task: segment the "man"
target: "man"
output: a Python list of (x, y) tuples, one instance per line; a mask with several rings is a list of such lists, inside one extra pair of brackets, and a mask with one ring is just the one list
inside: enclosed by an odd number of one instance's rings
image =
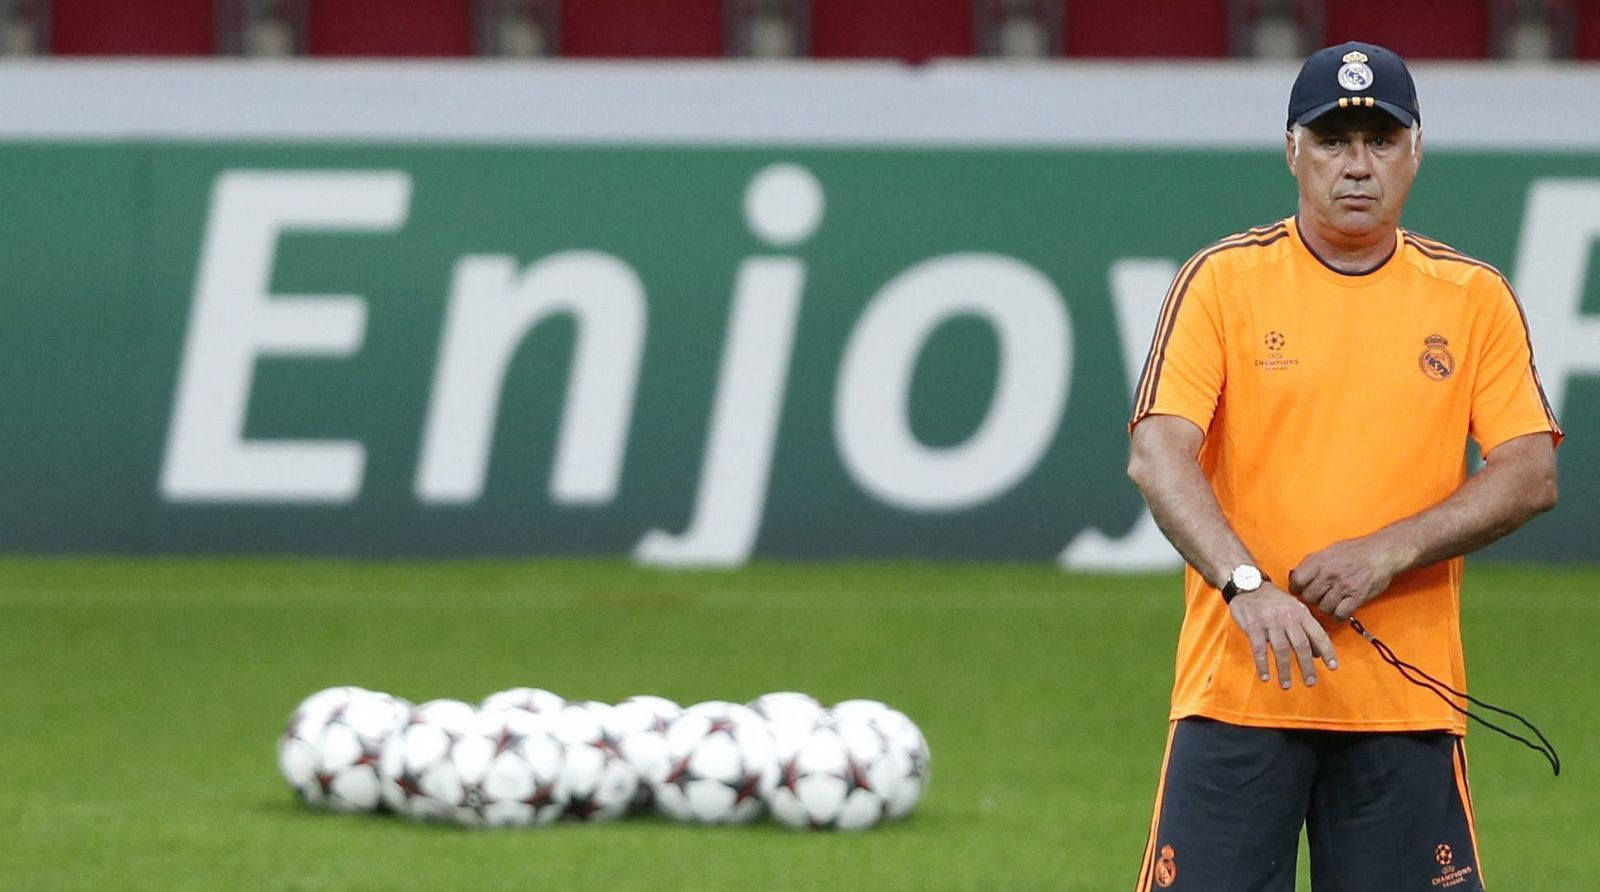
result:
[[(1422, 158), (1420, 113), (1412, 77), (1397, 54), (1370, 44), (1349, 43), (1319, 51), (1305, 63), (1290, 93), (1286, 159), (1299, 187), (1298, 212), (1289, 219), (1224, 239), (1188, 261), (1169, 291), (1135, 400), (1129, 472), (1162, 529), (1188, 562), (1168, 748), (1138, 890), (1293, 890), (1300, 827), (1306, 827), (1316, 892), (1467, 891), (1481, 889), (1463, 745), (1466, 721), (1435, 693), (1409, 682), (1351, 628), (1352, 614), (1403, 658), (1459, 690), (1466, 688), (1458, 619), (1462, 555), (1498, 539), (1556, 503), (1554, 450), (1562, 435), (1539, 386), (1525, 322), (1507, 281), (1491, 267), (1398, 225)], [(1487, 459), (1469, 479), (1464, 455), (1469, 435)]]

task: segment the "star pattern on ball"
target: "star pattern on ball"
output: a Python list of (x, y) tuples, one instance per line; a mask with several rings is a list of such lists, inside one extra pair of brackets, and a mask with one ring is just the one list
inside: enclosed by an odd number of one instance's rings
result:
[(865, 790), (869, 792), (876, 792), (871, 780), (859, 762), (852, 757), (848, 759), (844, 777), (847, 784), (847, 795), (858, 790)]
[(536, 784), (533, 794), (520, 801), (524, 804), (536, 809), (542, 809), (555, 801), (554, 792), (555, 788), (554, 784)]
[(463, 805), (479, 817), (484, 817), (489, 801), (480, 784), (465, 784), (463, 790)]
[(759, 773), (747, 773), (739, 777), (732, 786), (735, 792), (735, 802), (736, 806), (753, 799), (760, 799), (761, 778)]
[(797, 796), (799, 795), (798, 782), (803, 776), (798, 767), (797, 759), (791, 758), (783, 762), (780, 766), (780, 775), (778, 787), (784, 789)]
[(396, 785), (408, 801), (413, 798), (422, 795), (419, 778), (413, 771), (406, 769), (395, 780)]
[(593, 793), (588, 795), (575, 796), (570, 799), (565, 809), (565, 814), (572, 816), (583, 821), (589, 820), (603, 808)]
[(680, 793), (687, 795), (687, 786), (694, 781), (701, 778), (691, 770), (689, 757), (685, 757), (673, 764), (663, 783), (677, 787)]
[(518, 747), (526, 740), (526, 735), (517, 732), (508, 726), (504, 726), (496, 739), (494, 754), (499, 755)]

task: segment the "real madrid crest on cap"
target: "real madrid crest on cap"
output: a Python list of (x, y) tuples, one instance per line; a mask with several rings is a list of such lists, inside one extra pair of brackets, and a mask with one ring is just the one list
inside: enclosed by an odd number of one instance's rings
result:
[(1288, 126), (1309, 124), (1321, 115), (1341, 109), (1355, 108), (1378, 109), (1392, 116), (1407, 128), (1420, 121), (1420, 110), (1414, 82), (1402, 59), (1392, 51), (1378, 45), (1351, 41), (1319, 50), (1308, 58), (1298, 74), (1291, 90), (1288, 108)]
[(1341, 57), (1344, 63), (1337, 73), (1338, 83), (1347, 90), (1359, 91), (1368, 89), (1374, 82), (1374, 72), (1367, 64), (1368, 56), (1360, 51), (1352, 51)]

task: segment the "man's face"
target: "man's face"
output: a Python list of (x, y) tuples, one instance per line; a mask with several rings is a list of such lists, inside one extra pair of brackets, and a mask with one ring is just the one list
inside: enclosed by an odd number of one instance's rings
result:
[(1299, 185), (1301, 214), (1316, 217), (1316, 221), (1347, 236), (1360, 237), (1381, 228), (1397, 225), (1421, 160), (1420, 139), (1414, 149), (1410, 131), (1381, 109), (1336, 110), (1304, 126), (1297, 145), (1292, 130), (1287, 139), (1287, 158)]

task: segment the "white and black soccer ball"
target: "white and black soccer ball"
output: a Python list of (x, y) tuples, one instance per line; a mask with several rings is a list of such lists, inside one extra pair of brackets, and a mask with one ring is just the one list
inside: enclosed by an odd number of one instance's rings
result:
[(278, 742), (278, 762), (281, 773), (302, 800), (309, 805), (343, 811), (375, 811), (383, 804), (378, 762), (387, 740), (404, 721), (411, 705), (390, 695), (351, 686), (323, 689), (297, 706)]
[(828, 711), (835, 721), (857, 718), (865, 719), (875, 725), (893, 745), (903, 752), (905, 758), (906, 776), (888, 792), (888, 816), (892, 819), (902, 818), (909, 814), (921, 800), (931, 779), (931, 754), (926, 738), (920, 728), (904, 713), (876, 700), (857, 699), (837, 703)]
[(595, 701), (570, 702), (552, 718), (554, 734), (565, 746), (565, 758), (558, 791), (565, 804), (565, 814), (579, 821), (602, 821), (614, 819), (626, 813), (632, 804), (639, 784), (639, 774), (622, 754), (620, 738), (611, 725), (613, 706)]
[(677, 820), (713, 824), (741, 824), (755, 821), (763, 812), (765, 799), (777, 783), (779, 768), (773, 740), (765, 720), (746, 706), (722, 701), (710, 701), (690, 706), (667, 730), (668, 774), (653, 790), (660, 810)]
[(765, 719), (773, 736), (776, 752), (780, 760), (788, 758), (804, 744), (826, 712), (821, 703), (809, 695), (800, 692), (784, 691), (764, 694), (749, 703), (750, 708)]
[(659, 696), (637, 695), (618, 703), (610, 710), (606, 723), (609, 732), (616, 741), (620, 753), (638, 775), (639, 781), (630, 810), (636, 812), (649, 811), (654, 803), (653, 787), (665, 779), (670, 767), (667, 754), (666, 731), (672, 722), (684, 711), (676, 702)]
[[(452, 756), (462, 777), (468, 784), (467, 799), (473, 816), (468, 823), (512, 827), (540, 827), (556, 821), (567, 807), (560, 790), (564, 770), (566, 747), (555, 734), (553, 718), (519, 709), (480, 710), (471, 733), (457, 744)], [(480, 772), (476, 767), (486, 765)]]
[(516, 708), (537, 714), (550, 715), (560, 711), (566, 704), (566, 700), (561, 696), (542, 688), (516, 687), (494, 693), (486, 697), (479, 708), (486, 710), (491, 710), (503, 708)]
[(781, 763), (779, 781), (767, 799), (771, 812), (780, 823), (795, 829), (861, 830), (875, 826), (889, 817), (889, 798), (908, 775), (908, 755), (891, 741), (870, 719), (858, 716), (825, 720), (817, 724), (802, 745)]
[(412, 709), (404, 725), (392, 735), (383, 751), (379, 764), (385, 802), (395, 812), (415, 819), (470, 822), (471, 805), (467, 797), (470, 782), (457, 762), (456, 745), (473, 733), (478, 713), (472, 705), (458, 700), (441, 699), (425, 702)]

